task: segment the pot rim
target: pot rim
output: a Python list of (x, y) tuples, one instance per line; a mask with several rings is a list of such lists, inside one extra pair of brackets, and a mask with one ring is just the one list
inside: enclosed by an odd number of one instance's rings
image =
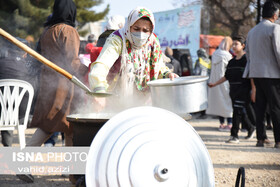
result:
[(115, 115), (115, 113), (78, 113), (74, 114), (70, 114), (66, 116), (67, 121), (72, 122), (93, 122), (108, 121), (109, 119)]
[(175, 78), (172, 82), (169, 78), (163, 79), (161, 79), (150, 81), (147, 83), (149, 87), (160, 86), (173, 86), (189, 84), (202, 82), (207, 80), (210, 78), (207, 76), (184, 76), (186, 77), (181, 77)]

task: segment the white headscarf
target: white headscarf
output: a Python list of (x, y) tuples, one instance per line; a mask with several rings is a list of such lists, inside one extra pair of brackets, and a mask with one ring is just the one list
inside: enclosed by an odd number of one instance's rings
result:
[(226, 36), (219, 45), (219, 49), (227, 51), (229, 51), (232, 45), (232, 41), (231, 37)]
[(125, 22), (125, 18), (124, 17), (119, 15), (115, 15), (115, 16), (110, 17), (107, 24), (106, 29), (109, 30), (118, 30), (124, 27)]

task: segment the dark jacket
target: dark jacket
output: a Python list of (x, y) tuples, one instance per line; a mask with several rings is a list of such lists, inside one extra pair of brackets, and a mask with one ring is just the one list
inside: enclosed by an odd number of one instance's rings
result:
[(99, 37), (97, 42), (96, 47), (103, 47), (105, 43), (107, 38), (108, 38), (110, 34), (114, 32), (114, 30), (107, 30), (103, 32)]
[(180, 76), (182, 75), (182, 70), (180, 62), (173, 57), (174, 56), (167, 55), (165, 55), (171, 59), (170, 65), (171, 63), (174, 68), (173, 73), (175, 73)]

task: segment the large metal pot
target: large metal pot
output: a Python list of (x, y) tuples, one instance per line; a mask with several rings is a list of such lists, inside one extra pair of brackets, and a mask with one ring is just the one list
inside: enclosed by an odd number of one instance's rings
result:
[(111, 117), (115, 115), (114, 113), (87, 113), (85, 114), (72, 114), (67, 116), (66, 118), (70, 123), (73, 127), (73, 146), (89, 146), (97, 133), (100, 129)]
[(175, 113), (182, 117), (186, 117), (188, 113), (196, 112), (204, 110), (207, 108), (207, 84), (208, 76), (189, 76), (185, 77), (181, 77), (177, 78), (172, 81), (169, 79), (161, 79), (148, 82), (149, 87), (150, 85), (153, 106), (163, 108)]
[[(80, 114), (73, 114), (67, 115), (66, 119), (73, 127), (73, 146), (90, 146), (90, 145), (93, 140), (95, 136), (102, 127), (109, 119), (115, 115), (114, 113), (84, 113)], [(76, 186), (80, 186), (80, 183), (84, 182), (83, 181), (83, 175), (73, 175), (73, 177), (77, 180), (76, 185)]]

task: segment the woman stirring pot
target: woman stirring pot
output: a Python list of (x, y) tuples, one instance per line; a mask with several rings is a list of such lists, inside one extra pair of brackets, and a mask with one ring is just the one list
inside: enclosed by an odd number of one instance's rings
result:
[(112, 74), (112, 69), (117, 69), (119, 78), (118, 82), (117, 94), (124, 96), (135, 95), (143, 93), (148, 90), (147, 82), (153, 80), (164, 78), (169, 78), (172, 80), (179, 75), (172, 73), (169, 69), (163, 62), (162, 53), (158, 37), (153, 33), (155, 26), (154, 16), (153, 16), (152, 12), (143, 7), (138, 7), (131, 11), (125, 25), (122, 29), (116, 31), (109, 36), (99, 56), (94, 63), (90, 66), (89, 79), (90, 88), (95, 92), (106, 92), (109, 86), (107, 78)]

